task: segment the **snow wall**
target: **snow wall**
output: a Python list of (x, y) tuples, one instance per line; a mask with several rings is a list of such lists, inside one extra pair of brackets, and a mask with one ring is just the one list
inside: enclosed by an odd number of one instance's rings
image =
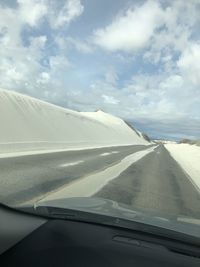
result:
[(129, 127), (123, 120), (101, 111), (93, 112), (79, 112), (59, 107), (37, 99), (14, 92), (0, 89), (0, 153), (14, 152), (19, 151), (47, 150), (58, 149), (79, 149), (111, 146), (132, 145), (148, 145), (149, 143), (136, 132)]

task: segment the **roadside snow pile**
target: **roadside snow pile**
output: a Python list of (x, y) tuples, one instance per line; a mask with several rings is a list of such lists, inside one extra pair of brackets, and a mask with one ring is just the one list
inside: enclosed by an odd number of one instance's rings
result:
[(169, 144), (165, 145), (165, 146), (168, 151), (169, 151), (172, 156), (181, 166), (184, 170), (191, 178), (194, 183), (199, 189), (200, 191), (200, 147), (194, 145), (184, 144)]
[(176, 141), (164, 140), (155, 139), (154, 142), (164, 144), (177, 144), (177, 142)]
[(79, 112), (63, 108), (18, 93), (0, 89), (0, 124), (1, 128), (0, 135), (0, 153), (19, 151), (24, 151), (58, 149), (77, 149), (108, 146), (139, 144), (148, 145), (147, 141), (140, 137), (132, 130), (120, 119), (101, 111), (91, 113), (93, 116)]

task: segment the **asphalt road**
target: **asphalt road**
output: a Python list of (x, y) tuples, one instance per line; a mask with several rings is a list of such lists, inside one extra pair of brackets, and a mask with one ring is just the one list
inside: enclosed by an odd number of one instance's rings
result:
[[(100, 172), (118, 163), (127, 156), (131, 154), (149, 148), (145, 146), (128, 146), (124, 147), (116, 147), (66, 152), (61, 152), (48, 154), (27, 156), (12, 158), (0, 159), (0, 202), (10, 205), (18, 205), (31, 200), (38, 200), (43, 196), (47, 195), (57, 189), (61, 188), (71, 182), (87, 176), (91, 174)], [(191, 217), (200, 219), (200, 194), (191, 181), (178, 164), (170, 155), (163, 145), (159, 145), (153, 151), (131, 165), (116, 178), (112, 180), (93, 196), (110, 199), (130, 206), (135, 210), (158, 214), (166, 216), (176, 215)]]
[(125, 170), (122, 174), (115, 179), (111, 181), (100, 191), (94, 196), (98, 197), (107, 198), (125, 204), (130, 205), (135, 210), (158, 214), (162, 216), (177, 216), (177, 215), (200, 219), (200, 194), (189, 178), (178, 164), (170, 155), (163, 145), (159, 145), (152, 153), (148, 154)]
[(45, 194), (46, 194), (65, 185), (71, 181), (105, 169), (119, 162), (128, 155), (147, 148), (148, 146), (138, 145), (136, 146), (125, 146), (105, 148), (75, 151), (61, 152), (46, 154), (25, 156), (9, 158), (0, 158), (0, 202), (9, 205), (18, 205), (24, 202), (39, 198)]

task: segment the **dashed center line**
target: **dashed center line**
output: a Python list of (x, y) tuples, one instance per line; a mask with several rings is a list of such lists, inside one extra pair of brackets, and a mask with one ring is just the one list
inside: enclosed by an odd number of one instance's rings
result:
[(100, 156), (107, 156), (112, 154), (116, 154), (120, 152), (118, 151), (111, 151), (113, 152), (108, 152), (100, 154)]
[(100, 156), (106, 156), (112, 154), (110, 153), (104, 153), (100, 154)]
[(115, 154), (119, 153), (119, 151), (114, 151), (110, 154)]
[[(81, 161), (71, 162), (70, 162), (59, 165), (60, 168), (63, 168), (77, 165), (84, 162), (83, 160), (79, 160)], [(118, 151), (110, 151), (112, 152), (108, 152), (100, 154), (99, 156), (104, 157), (102, 156), (107, 156), (112, 154), (116, 154), (120, 152)]]
[(74, 166), (84, 162), (84, 161), (81, 160), (79, 161), (68, 163), (62, 164), (58, 166), (60, 167), (65, 167)]

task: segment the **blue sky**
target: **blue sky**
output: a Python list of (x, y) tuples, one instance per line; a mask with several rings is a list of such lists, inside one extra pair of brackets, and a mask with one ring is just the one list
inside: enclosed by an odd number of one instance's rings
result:
[(199, 18), (200, 4), (199, 0), (183, 1), (151, 0), (147, 1), (103, 0), (57, 0), (0, 0), (0, 87), (6, 89), (20, 92), (69, 108), (82, 111), (93, 111), (99, 108), (125, 119), (154, 138), (178, 139), (185, 138), (200, 138), (200, 16)]

